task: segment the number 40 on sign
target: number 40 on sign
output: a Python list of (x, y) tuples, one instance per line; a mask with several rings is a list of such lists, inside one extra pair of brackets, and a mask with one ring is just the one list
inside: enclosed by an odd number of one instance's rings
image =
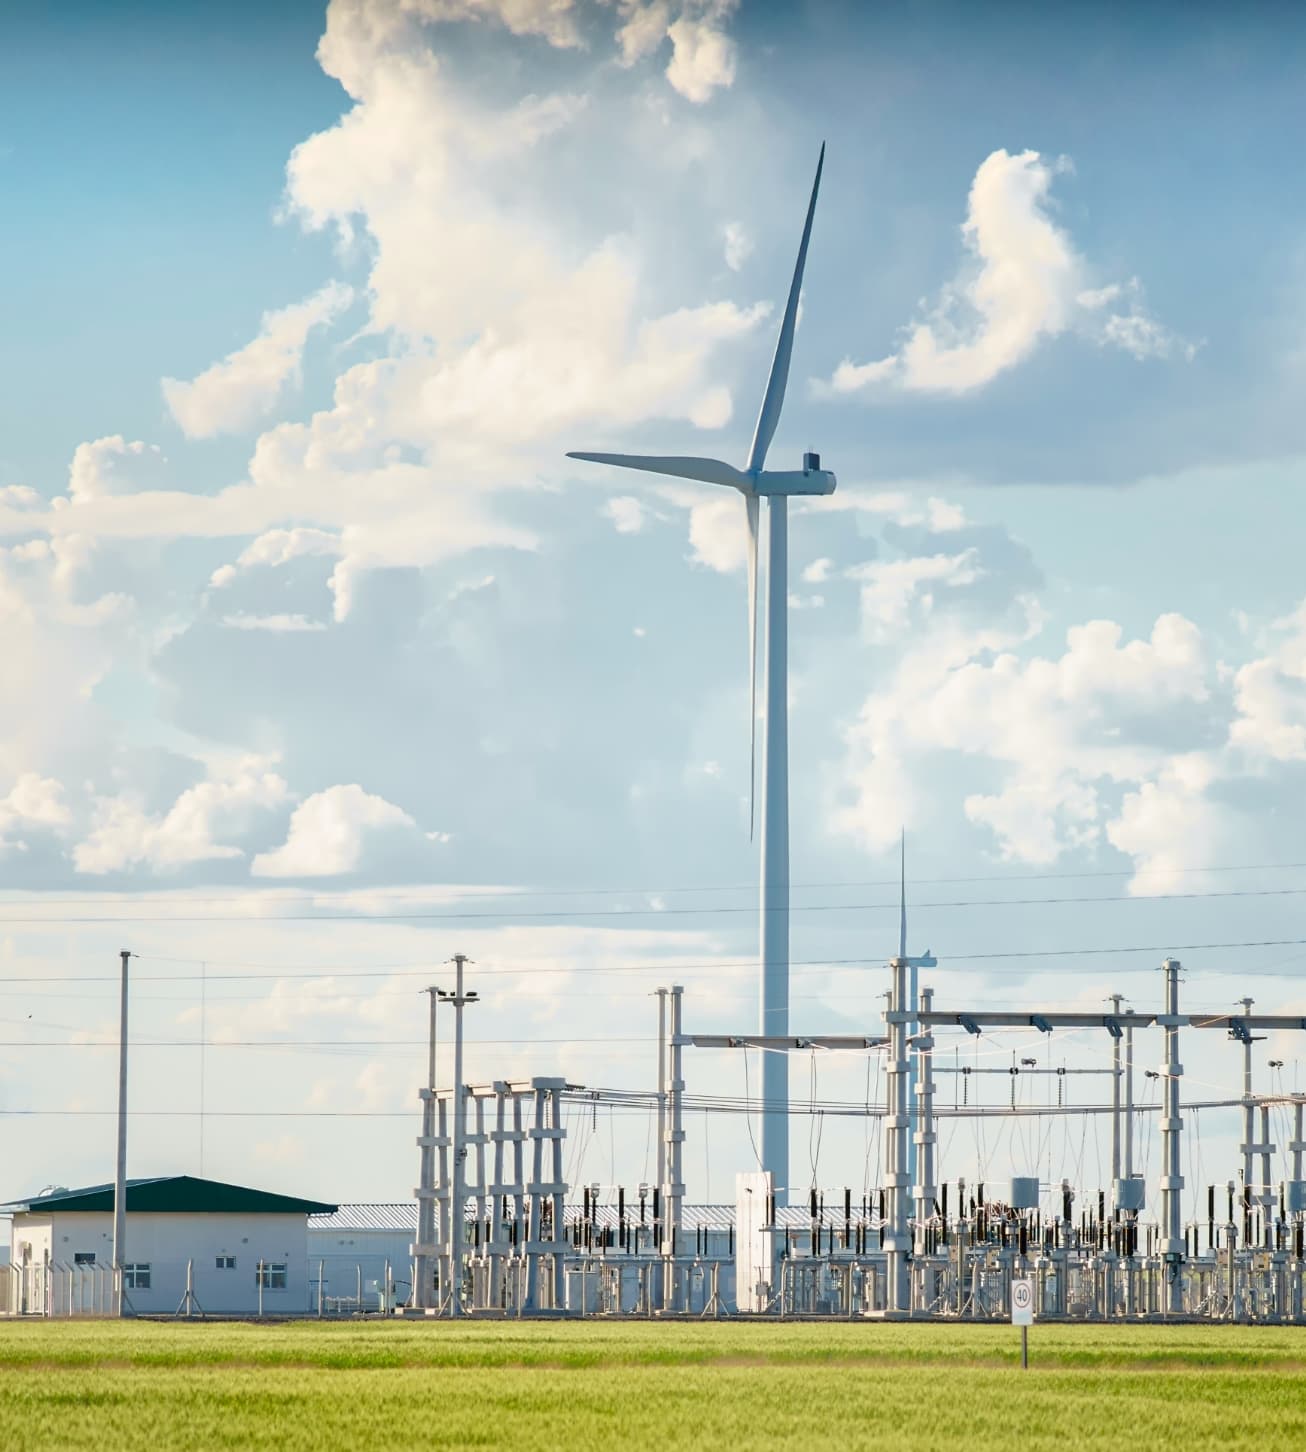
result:
[(1028, 1368), (1028, 1328), (1034, 1323), (1034, 1281), (1030, 1278), (1013, 1278), (1011, 1285), (1011, 1323), (1021, 1327), (1021, 1352), (1022, 1368)]

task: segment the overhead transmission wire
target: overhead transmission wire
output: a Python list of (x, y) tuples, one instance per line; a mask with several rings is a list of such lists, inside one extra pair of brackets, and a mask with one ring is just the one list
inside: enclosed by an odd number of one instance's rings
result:
[[(979, 962), (1204, 951), (1224, 951), (1306, 945), (1306, 938), (1241, 940), (1198, 943), (1126, 944), (1100, 947), (1050, 948), (976, 952), (939, 950), (939, 958), (957, 966)], [(554, 955), (539, 959), (552, 965), (548, 968), (478, 966), (478, 976), (515, 976), (636, 972), (683, 973), (693, 971), (719, 973), (756, 971), (761, 961), (726, 955), (731, 961), (671, 961), (656, 963), (617, 963), (557, 966)], [(282, 969), (274, 964), (260, 965), (269, 971), (207, 974), (208, 983), (220, 981), (267, 982), (328, 977), (352, 980), (397, 977), (424, 977), (437, 970), (438, 964), (430, 960), (407, 967), (338, 970), (326, 965), (308, 969)], [(117, 975), (109, 974), (4, 975), (0, 985), (117, 982)], [(855, 957), (798, 959), (790, 960), (789, 969), (844, 967), (862, 970), (881, 961), (873, 955), (863, 954)], [(133, 982), (195, 983), (194, 975), (170, 974), (138, 974)], [(1186, 975), (1202, 976), (1228, 972), (1228, 968), (1199, 965), (1185, 968)], [(1289, 976), (1265, 969), (1247, 968), (1247, 972), (1266, 977)], [(1151, 973), (1152, 968), (1114, 968), (1115, 973)], [(196, 960), (160, 959), (148, 954), (138, 954), (141, 961), (200, 961)], [(1006, 970), (1028, 975), (1029, 970), (1023, 967)], [(937, 971), (945, 974), (954, 970), (941, 964)], [(537, 960), (520, 958), (512, 961), (520, 964)]]
[[(972, 1106), (956, 1109), (943, 1108), (935, 1111), (939, 1119), (1040, 1117), (1046, 1115), (1063, 1118), (1079, 1115), (1087, 1118), (1112, 1114), (1115, 1108), (1109, 1104), (1088, 1104), (1071, 1107), (1024, 1106), (1014, 1110), (1004, 1105)], [(208, 1109), (211, 1118), (252, 1119), (410, 1119), (412, 1110), (276, 1109), (237, 1110)], [(810, 1112), (804, 1104), (786, 1106), (777, 1102), (721, 1103), (686, 1096), (685, 1108), (715, 1113), (748, 1115), (760, 1112), (785, 1112), (794, 1116)], [(0, 1107), (0, 1118), (105, 1118), (117, 1116), (117, 1109)], [(854, 1100), (838, 1106), (818, 1106), (817, 1114), (830, 1117), (858, 1118), (866, 1113), (864, 1106)], [(195, 1118), (194, 1109), (132, 1109), (127, 1112), (134, 1118)], [(1189, 1102), (1180, 1106), (1185, 1111), (1239, 1109), (1243, 1103), (1240, 1097), (1222, 1100)], [(573, 1105), (580, 1114), (594, 1107), (593, 1091), (576, 1091), (569, 1096), (564, 1090), (564, 1102)], [(613, 1113), (646, 1114), (647, 1102), (617, 1101), (611, 1104)], [(1162, 1107), (1155, 1103), (1139, 1103), (1135, 1111), (1149, 1118)], [(588, 1138), (577, 1135), (570, 1142), (574, 1148), (587, 1142)], [(873, 1115), (882, 1119), (890, 1111), (874, 1110)], [(1000, 1136), (993, 1153), (1001, 1147)]]
[[(51, 914), (37, 917), (19, 916), (3, 911), (4, 903), (0, 898), (0, 924), (30, 926), (169, 924), (251, 923), (261, 927), (283, 923), (384, 922), (569, 921), (600, 918), (656, 918), (753, 915), (759, 911), (758, 904), (693, 907), (659, 907), (575, 909), (537, 909), (509, 912), (449, 911), (292, 913), (233, 919), (230, 914), (123, 913), (99, 916), (53, 913), (60, 903), (51, 903)], [(1115, 903), (1143, 904), (1161, 902), (1295, 897), (1306, 895), (1306, 887), (1293, 887), (1138, 894), (1087, 895), (1061, 897), (944, 899), (924, 900), (915, 905), (917, 911), (1005, 907), (1037, 907)], [(761, 912), (809, 913), (852, 913), (900, 910), (898, 900), (869, 903), (792, 903), (761, 907)]]
[[(348, 889), (338, 892), (293, 893), (270, 889), (222, 894), (203, 892), (195, 894), (172, 893), (162, 889), (145, 889), (134, 893), (110, 892), (61, 897), (57, 889), (41, 893), (8, 896), (0, 892), (0, 900), (12, 903), (55, 901), (73, 905), (94, 905), (138, 898), (144, 901), (220, 904), (257, 900), (268, 902), (317, 902), (334, 897), (366, 896), (401, 899), (433, 896), (430, 886)], [(1099, 869), (1070, 871), (953, 875), (907, 878), (908, 886), (927, 886), (1030, 881), (1084, 880), (1211, 875), (1240, 872), (1306, 870), (1306, 861), (1271, 863), (1230, 863), (1180, 867)], [(438, 884), (433, 893), (451, 898), (487, 898), (672, 895), (712, 892), (757, 892), (756, 881), (742, 884), (695, 884), (671, 887), (639, 885), (615, 887), (492, 886), (452, 883)], [(902, 880), (897, 876), (887, 879), (815, 879), (787, 884), (793, 890), (899, 887)]]

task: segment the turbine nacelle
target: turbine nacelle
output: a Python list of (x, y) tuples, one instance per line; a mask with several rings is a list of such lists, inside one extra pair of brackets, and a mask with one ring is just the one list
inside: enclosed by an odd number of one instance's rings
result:
[(804, 457), (802, 471), (791, 471), (759, 470), (750, 475), (754, 492), (759, 495), (769, 496), (780, 495), (829, 495), (835, 491), (837, 483), (835, 473), (820, 468), (820, 455), (808, 452)]

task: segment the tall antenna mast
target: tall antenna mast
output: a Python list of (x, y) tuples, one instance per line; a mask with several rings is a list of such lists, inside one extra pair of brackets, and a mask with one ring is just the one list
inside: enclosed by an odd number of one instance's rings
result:
[(898, 956), (902, 958), (907, 957), (907, 913), (905, 889), (905, 826), (901, 829), (900, 846), (900, 931)]

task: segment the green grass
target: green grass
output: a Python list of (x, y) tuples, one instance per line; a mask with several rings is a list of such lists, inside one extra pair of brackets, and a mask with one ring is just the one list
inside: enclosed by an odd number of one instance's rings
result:
[(1018, 1333), (1008, 1327), (768, 1324), (191, 1324), (0, 1323), (0, 1447), (9, 1452), (40, 1448), (285, 1448), (509, 1448), (516, 1452), (603, 1452), (611, 1448), (955, 1448), (959, 1452), (1074, 1448), (1298, 1450), (1306, 1446), (1306, 1330), (1237, 1327), (1034, 1327), (1030, 1370), (1020, 1372)]

